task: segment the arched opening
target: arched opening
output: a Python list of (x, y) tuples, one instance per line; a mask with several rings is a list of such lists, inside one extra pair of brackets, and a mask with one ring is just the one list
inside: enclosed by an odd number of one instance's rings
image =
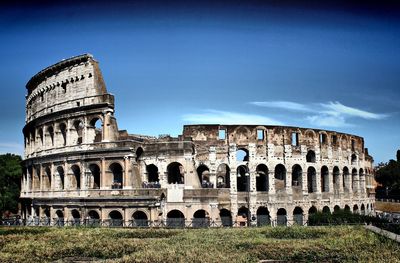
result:
[(249, 154), (247, 149), (241, 148), (236, 151), (236, 158), (237, 162), (245, 162), (249, 161)]
[(321, 192), (329, 192), (329, 171), (327, 167), (325, 166), (324, 165), (321, 169)]
[(40, 166), (36, 166), (34, 169), (33, 178), (33, 190), (40, 190), (40, 180), (41, 170)]
[(75, 144), (82, 144), (83, 140), (82, 138), (83, 130), (84, 126), (82, 121), (78, 120), (76, 120), (75, 122), (74, 120), (73, 126), (76, 132), (76, 139)]
[(309, 167), (307, 171), (307, 183), (308, 193), (313, 193), (317, 192), (316, 173), (316, 171), (314, 167)]
[(356, 165), (357, 163), (357, 156), (354, 154), (352, 154), (351, 157), (351, 163), (352, 165)]
[(94, 164), (90, 164), (89, 167), (90, 172), (91, 174), (90, 181), (90, 185), (92, 189), (100, 189), (100, 169), (98, 165)]
[(109, 220), (109, 226), (114, 227), (122, 227), (123, 225), (123, 219), (122, 215), (119, 211), (115, 210), (114, 210), (110, 212), (108, 216)]
[(170, 163), (167, 168), (168, 176), (168, 183), (171, 184), (183, 184), (184, 182), (184, 170), (183, 166), (180, 163), (176, 162), (172, 162), (174, 163)]
[(306, 158), (306, 162), (308, 162), (315, 163), (316, 161), (316, 156), (314, 151), (313, 150), (309, 150), (307, 153)]
[(301, 226), (305, 223), (303, 221), (304, 216), (303, 213), (303, 209), (300, 207), (295, 207), (295, 209), (293, 211), (293, 220), (294, 224), (296, 224)]
[(353, 213), (358, 214), (359, 213), (359, 209), (357, 204), (356, 203), (353, 207)]
[(275, 189), (278, 190), (276, 191), (285, 189), (286, 183), (286, 169), (284, 165), (280, 164), (278, 164), (277, 166), (276, 164), (274, 176), (275, 178)]
[(247, 166), (244, 165), (240, 165), (237, 169), (237, 191), (240, 192), (244, 192), (249, 191), (249, 183), (250, 175)]
[(343, 176), (342, 174), (343, 182), (343, 187), (345, 192), (349, 192), (350, 188), (349, 181), (349, 169), (346, 167), (344, 167), (343, 170)]
[(301, 190), (302, 188), (302, 169), (300, 165), (297, 164), (292, 167), (292, 185), (295, 190)]
[(61, 210), (57, 210), (56, 213), (57, 218), (56, 218), (55, 222), (56, 220), (55, 224), (58, 226), (64, 226), (64, 214)]
[(148, 218), (145, 212), (141, 211), (137, 211), (133, 213), (132, 218), (132, 222), (133, 226), (142, 227), (148, 227)]
[(54, 131), (53, 126), (49, 126), (48, 128), (47, 126), (48, 135), (50, 139), (51, 146), (54, 146)]
[(152, 164), (148, 165), (146, 165), (146, 169), (148, 181), (148, 183), (146, 186), (146, 187), (151, 188), (160, 188), (159, 177), (158, 167), (156, 165)]
[(345, 204), (344, 211), (349, 212), (351, 211), (350, 206), (346, 205)]
[(40, 142), (40, 146), (43, 146), (44, 142), (44, 135), (43, 130), (41, 127), (38, 132)]
[(199, 181), (201, 184), (202, 188), (213, 188), (213, 184), (210, 181), (210, 177), (209, 168), (205, 165), (201, 164), (197, 169), (197, 172), (199, 180)]
[(361, 167), (359, 170), (359, 181), (361, 192), (365, 192), (366, 183), (364, 171)]
[(270, 219), (270, 215), (269, 210), (265, 207), (262, 206), (257, 209), (257, 226), (271, 225)]
[(269, 187), (268, 170), (267, 166), (263, 164), (259, 164), (256, 168), (256, 174), (257, 172), (256, 181), (256, 191), (262, 192), (263, 191), (268, 191)]
[(181, 228), (185, 227), (185, 219), (184, 215), (181, 211), (177, 210), (172, 210), (168, 212), (167, 217), (167, 227), (176, 228)]
[(61, 141), (63, 146), (67, 145), (66, 144), (67, 136), (67, 128), (65, 123), (60, 123), (59, 126), (61, 137)]
[(335, 205), (334, 208), (334, 213), (336, 213), (340, 211), (340, 207), (337, 205)]
[(324, 206), (322, 210), (323, 213), (329, 213), (330, 215), (331, 212), (329, 207), (328, 206)]
[(112, 178), (112, 183), (111, 188), (114, 189), (122, 189), (123, 187), (123, 171), (122, 166), (118, 163), (112, 163), (109, 168), (112, 173), (113, 177)]
[(71, 182), (71, 188), (74, 189), (80, 189), (81, 186), (80, 185), (81, 179), (80, 181), (81, 176), (81, 172), (79, 166), (77, 165), (73, 165), (71, 168), (73, 175), (72, 173)]
[(221, 221), (222, 226), (227, 227), (231, 227), (232, 225), (232, 216), (230, 211), (226, 209), (221, 209), (219, 214)]
[(201, 209), (202, 210), (198, 210), (194, 213), (192, 221), (192, 226), (196, 228), (201, 228), (210, 226), (209, 225), (209, 219), (208, 214), (205, 210)]
[(45, 170), (45, 175), (43, 179), (43, 189), (46, 190), (50, 190), (51, 188), (51, 171), (49, 167), (46, 167)]
[(334, 189), (336, 194), (339, 193), (340, 185), (340, 171), (338, 167), (336, 165), (333, 169), (333, 179)]
[(87, 223), (89, 226), (99, 226), (100, 224), (100, 219), (99, 215), (97, 211), (92, 210), (88, 212), (88, 216)]
[(361, 204), (361, 215), (365, 215), (366, 213), (365, 212), (365, 208), (364, 204)]
[(143, 155), (144, 151), (142, 147), (138, 147), (136, 151), (136, 162), (139, 162), (139, 159), (140, 161)]
[(311, 206), (309, 209), (308, 214), (313, 214), (317, 213), (317, 208), (315, 206)]
[(247, 207), (241, 206), (238, 210), (236, 221), (239, 226), (246, 226), (249, 220), (250, 215), (249, 210)]
[(72, 225), (80, 225), (80, 221), (81, 217), (79, 211), (75, 209), (74, 208), (71, 212), (72, 220)]
[(58, 185), (58, 189), (64, 189), (64, 169), (60, 166), (58, 166), (57, 169), (57, 175)]
[[(96, 117), (97, 118), (93, 118), (90, 122), (90, 127), (93, 138), (93, 142), (101, 142), (102, 140), (102, 128), (103, 124), (101, 119)], [(94, 133), (93, 135), (93, 131), (94, 129)]]
[(43, 224), (46, 226), (50, 226), (51, 222), (50, 214), (50, 210), (49, 207), (45, 207), (43, 210), (44, 216), (43, 220)]
[(279, 208), (277, 212), (277, 225), (280, 226), (286, 226), (287, 224), (287, 213), (285, 209), (283, 208)]
[(217, 188), (230, 188), (230, 169), (228, 165), (224, 164), (220, 164), (217, 169)]
[(358, 182), (357, 177), (357, 169), (353, 168), (355, 169), (352, 169), (352, 188), (353, 192), (356, 192), (358, 190), (357, 187)]

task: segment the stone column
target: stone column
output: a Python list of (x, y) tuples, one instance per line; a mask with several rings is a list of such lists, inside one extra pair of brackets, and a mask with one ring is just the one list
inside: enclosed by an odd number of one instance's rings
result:
[(43, 191), (43, 167), (41, 163), (39, 167), (40, 171), (39, 176), (40, 188), (39, 186), (40, 191)]
[(55, 183), (54, 172), (54, 163), (51, 163), (50, 170), (51, 170), (50, 173), (51, 173), (50, 178), (51, 178), (50, 187), (51, 191), (54, 191), (55, 187)]
[(334, 176), (332, 172), (328, 170), (328, 183), (329, 193), (333, 194), (334, 192), (333, 176)]
[(302, 175), (302, 189), (303, 195), (308, 195), (308, 184), (307, 171), (304, 172), (303, 170)]
[(71, 175), (70, 175), (68, 167), (68, 164), (65, 160), (64, 162), (64, 190), (70, 190), (71, 187), (70, 180)]
[(131, 186), (131, 182), (129, 181), (128, 183), (129, 171), (130, 157), (128, 156), (124, 156), (124, 167), (123, 182), (123, 186), (121, 187), (126, 188), (127, 186)]
[[(106, 167), (105, 158), (101, 158), (101, 166), (100, 183), (100, 189), (104, 189), (105, 188), (105, 184), (107, 180), (106, 179)], [(108, 187), (109, 189), (109, 186)]]
[(292, 172), (290, 168), (289, 171), (285, 165), (286, 172), (285, 189), (287, 194), (292, 194)]
[(321, 173), (320, 169), (318, 170), (316, 170), (316, 186), (317, 190), (316, 192), (317, 194), (321, 194), (322, 190), (321, 192), (322, 188), (321, 190)]
[(268, 181), (269, 187), (268, 192), (269, 190), (269, 195), (275, 194), (275, 182), (274, 171), (269, 170), (268, 173)]

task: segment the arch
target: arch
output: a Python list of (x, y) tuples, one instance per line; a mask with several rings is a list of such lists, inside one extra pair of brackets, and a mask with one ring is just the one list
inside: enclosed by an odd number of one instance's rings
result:
[(269, 180), (268, 167), (264, 164), (259, 164), (256, 168), (256, 174), (257, 172), (256, 181), (256, 191), (268, 191), (269, 187)]
[(243, 206), (239, 208), (238, 211), (236, 219), (236, 224), (237, 222), (238, 226), (247, 226), (250, 219), (250, 212), (248, 208)]
[(185, 219), (184, 215), (181, 211), (177, 210), (172, 210), (168, 212), (167, 217), (167, 227), (177, 228), (181, 228), (185, 227)]
[(44, 135), (43, 130), (41, 127), (38, 131), (38, 133), (40, 141), (40, 145), (43, 146), (44, 144)]
[(62, 145), (65, 146), (67, 141), (67, 127), (65, 123), (63, 122), (59, 124), (59, 128), (61, 136), (62, 141)]
[(308, 193), (313, 193), (317, 192), (317, 186), (316, 171), (314, 167), (310, 166), (307, 170), (307, 183)]
[(315, 132), (312, 130), (308, 129), (305, 133), (306, 139), (307, 137), (307, 142), (309, 145), (313, 145), (314, 144)]
[(304, 224), (304, 220), (303, 209), (301, 207), (297, 206), (293, 211), (293, 223), (301, 226), (302, 225)]
[(140, 160), (144, 153), (144, 151), (142, 147), (138, 147), (136, 151), (136, 162), (138, 162)]
[(365, 215), (366, 214), (365, 211), (365, 205), (363, 204), (361, 204), (361, 215)]
[(249, 191), (250, 183), (250, 175), (248, 169), (248, 167), (244, 165), (240, 165), (237, 169), (237, 191), (240, 192), (244, 192)]
[(100, 219), (98, 212), (94, 210), (90, 210), (88, 213), (88, 217), (91, 219)]
[(327, 167), (326, 166), (322, 166), (321, 171), (321, 192), (329, 192), (329, 171)]
[(90, 188), (95, 189), (100, 189), (101, 185), (100, 184), (100, 169), (98, 165), (96, 164), (90, 164), (89, 166), (90, 174), (91, 172)]
[(333, 169), (333, 183), (335, 191), (336, 192), (338, 192), (340, 188), (340, 171), (338, 167), (336, 165)]
[(75, 143), (72, 144), (82, 144), (83, 140), (82, 137), (84, 125), (82, 121), (80, 120), (76, 120), (73, 122), (73, 126), (75, 130), (76, 134), (75, 133), (76, 138)]
[(239, 162), (245, 162), (249, 161), (249, 153), (247, 149), (243, 148), (239, 148), (236, 152), (236, 161)]
[(184, 169), (182, 165), (178, 162), (173, 162), (169, 164), (167, 168), (168, 178), (168, 183), (171, 184), (183, 184), (184, 182)]
[(57, 216), (55, 224), (58, 226), (64, 226), (64, 214), (62, 210), (57, 210), (56, 212), (56, 216)]
[(323, 213), (329, 213), (330, 215), (331, 212), (329, 207), (328, 206), (324, 206), (322, 210)]
[(209, 226), (209, 219), (208, 214), (205, 210), (201, 209), (199, 209), (193, 214), (192, 225), (192, 226), (196, 228), (207, 227)]
[(339, 205), (335, 205), (334, 208), (334, 213), (336, 213), (340, 211), (340, 206)]
[[(99, 117), (93, 117), (89, 123), (90, 124), (89, 129), (91, 132), (93, 137), (93, 142), (101, 142), (102, 140), (102, 132), (103, 122), (101, 118)], [(94, 130), (94, 134), (93, 132)]]
[(71, 212), (72, 220), (72, 225), (80, 225), (81, 216), (79, 211), (77, 209), (73, 209)]
[(132, 215), (132, 222), (133, 226), (144, 227), (148, 227), (148, 218), (146, 213), (142, 211), (138, 210), (139, 211), (135, 211)]
[(257, 226), (271, 225), (270, 218), (270, 213), (267, 207), (262, 206), (258, 208), (256, 213), (257, 217)]
[(349, 205), (345, 205), (344, 210), (344, 211), (348, 212), (352, 211), (351, 210)]
[(122, 189), (123, 187), (123, 170), (122, 166), (118, 163), (112, 163), (109, 167), (109, 169), (111, 172), (113, 176), (112, 179), (112, 183), (111, 188), (114, 189)]
[(279, 164), (275, 166), (275, 171), (274, 175), (275, 179), (275, 189), (277, 190), (281, 190), (285, 188), (286, 184), (286, 169), (284, 165), (280, 164)]
[(64, 174), (64, 170), (62, 166), (58, 166), (57, 168), (57, 172), (58, 188), (60, 189), (64, 189), (65, 185), (64, 184), (64, 178), (65, 178)]
[(358, 181), (357, 174), (358, 176), (357, 170), (358, 169), (354, 168), (352, 170), (352, 177), (351, 175), (352, 185), (351, 183), (353, 191), (357, 191), (358, 190), (357, 187)]
[(301, 190), (302, 186), (302, 174), (303, 172), (301, 166), (297, 164), (295, 164), (292, 168), (292, 186), (297, 188)]
[(48, 136), (50, 137), (51, 146), (54, 146), (54, 130), (53, 126), (48, 126), (47, 129)]
[(277, 225), (286, 226), (287, 224), (287, 213), (285, 209), (283, 208), (279, 208), (277, 212)]
[(219, 214), (221, 221), (222, 226), (227, 227), (231, 227), (232, 225), (232, 216), (231, 211), (228, 210), (224, 208), (220, 210)]
[(150, 165), (146, 165), (146, 169), (148, 182), (152, 183), (159, 182), (159, 175), (158, 168), (157, 166), (153, 164), (148, 164)]
[(353, 207), (353, 213), (354, 213), (358, 214), (359, 212), (359, 208), (357, 204), (356, 203)]
[(81, 185), (81, 171), (79, 166), (78, 165), (75, 165), (71, 166), (72, 173), (73, 173), (70, 181), (71, 183), (71, 188), (80, 189)]
[(352, 154), (351, 157), (351, 163), (352, 165), (356, 165), (357, 163), (357, 156), (354, 154)]
[(345, 192), (349, 192), (350, 188), (349, 181), (350, 177), (349, 179), (349, 171), (348, 167), (345, 166), (343, 169), (342, 179), (343, 181), (343, 187)]
[(45, 170), (45, 175), (43, 179), (43, 189), (46, 190), (50, 190), (51, 188), (51, 179), (52, 177), (50, 167), (46, 167)]
[(99, 226), (100, 224), (100, 217), (97, 211), (93, 210), (91, 210), (88, 212), (88, 216), (86, 222), (89, 226)]
[(308, 211), (309, 216), (310, 214), (314, 214), (317, 213), (317, 208), (315, 206), (311, 206)]
[(109, 222), (109, 226), (116, 227), (122, 227), (123, 225), (123, 218), (122, 214), (118, 211), (117, 210), (113, 210), (108, 214)]
[(309, 150), (307, 153), (306, 158), (306, 162), (308, 162), (315, 163), (316, 161), (316, 155), (314, 151), (313, 150)]
[(217, 188), (230, 188), (230, 169), (228, 165), (226, 164), (220, 164), (217, 169)]
[(197, 168), (197, 172), (200, 184), (201, 184), (202, 188), (213, 188), (211, 183), (210, 182), (210, 178), (209, 169), (206, 165), (202, 164)]

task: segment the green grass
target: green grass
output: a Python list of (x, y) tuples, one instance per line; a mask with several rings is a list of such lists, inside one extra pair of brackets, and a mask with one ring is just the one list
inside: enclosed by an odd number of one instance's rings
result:
[(160, 229), (116, 229), (94, 228), (28, 228), (0, 228), (0, 262), (62, 262), (62, 259), (76, 260), (80, 258), (106, 260), (106, 262), (242, 262), (257, 262), (262, 259), (276, 259), (299, 262), (400, 262), (400, 245), (366, 230), (360, 226), (337, 226), (333, 227), (302, 227), (272, 228), (268, 227), (248, 229), (244, 228), (222, 229), (188, 229), (182, 230)]

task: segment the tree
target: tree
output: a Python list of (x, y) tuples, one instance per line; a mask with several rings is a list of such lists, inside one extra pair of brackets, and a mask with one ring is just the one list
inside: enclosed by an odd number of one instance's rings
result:
[(381, 189), (377, 189), (377, 195), (381, 190), (385, 192), (378, 195), (386, 195), (386, 197), (400, 199), (400, 149), (397, 152), (397, 160), (391, 160), (387, 163), (378, 165), (375, 178), (377, 182), (382, 185)]
[(8, 153), (6, 154), (0, 155), (0, 217), (5, 211), (18, 212), (18, 201), (20, 193), (20, 182), (22, 171), (20, 162), (22, 161), (21, 156)]

